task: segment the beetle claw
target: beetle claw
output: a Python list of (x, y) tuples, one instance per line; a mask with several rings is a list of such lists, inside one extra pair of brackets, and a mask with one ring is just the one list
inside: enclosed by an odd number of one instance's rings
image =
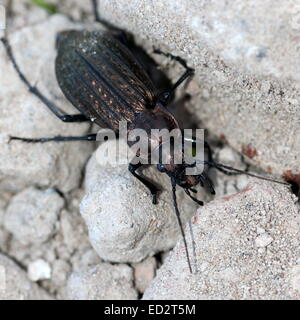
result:
[(153, 194), (152, 195), (152, 202), (153, 204), (157, 204), (157, 193)]

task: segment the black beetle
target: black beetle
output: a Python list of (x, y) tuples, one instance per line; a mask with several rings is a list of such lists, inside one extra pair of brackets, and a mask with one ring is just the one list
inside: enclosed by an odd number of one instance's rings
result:
[[(180, 128), (175, 118), (166, 108), (172, 95), (178, 86), (194, 73), (193, 69), (188, 67), (185, 61), (179, 57), (163, 53), (159, 49), (155, 51), (179, 62), (186, 70), (170, 90), (158, 94), (157, 90), (148, 75), (125, 44), (111, 34), (98, 31), (72, 31), (60, 32), (57, 39), (58, 52), (55, 66), (58, 83), (61, 89), (69, 101), (79, 110), (81, 114), (67, 115), (50, 101), (35, 87), (30, 84), (17, 65), (9, 44), (6, 39), (1, 39), (17, 72), (30, 91), (34, 94), (60, 119), (65, 122), (74, 122), (91, 121), (102, 127), (107, 127), (117, 132), (119, 127), (119, 122), (125, 120), (128, 124), (128, 134), (132, 129), (140, 128), (148, 131), (152, 129), (171, 129)], [(214, 167), (228, 175), (239, 174), (245, 174), (267, 180), (284, 183), (256, 175), (221, 164), (213, 161), (209, 145), (205, 143), (206, 160), (202, 162), (207, 166), (201, 175), (186, 175), (185, 170), (188, 166), (184, 161), (184, 155), (182, 164), (175, 164), (171, 155), (169, 164), (158, 163), (157, 169), (169, 175), (171, 182), (174, 205), (176, 214), (183, 238), (186, 251), (189, 268), (192, 273), (185, 236), (176, 201), (176, 185), (182, 186), (188, 196), (200, 205), (204, 204), (192, 196), (190, 192), (197, 192), (194, 188), (199, 183), (213, 194), (215, 193), (213, 184), (207, 173), (209, 167)], [(72, 141), (84, 140), (96, 141), (96, 133), (85, 136), (77, 137), (60, 137), (34, 139), (11, 137), (11, 140), (20, 140), (26, 142)], [(129, 171), (150, 190), (155, 205), (158, 191), (157, 187), (135, 171), (143, 164), (129, 164)], [(103, 23), (107, 26), (112, 27), (98, 17), (97, 1), (92, 1), (96, 21)], [(162, 143), (160, 139), (154, 140), (148, 140), (152, 148), (159, 147)], [(145, 157), (149, 155), (139, 155)]]

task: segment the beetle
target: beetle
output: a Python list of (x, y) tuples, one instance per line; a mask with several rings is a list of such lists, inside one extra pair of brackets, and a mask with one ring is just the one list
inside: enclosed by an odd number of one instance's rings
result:
[[(66, 97), (80, 113), (71, 115), (67, 114), (45, 97), (38, 88), (31, 85), (17, 64), (7, 39), (1, 39), (6, 49), (8, 56), (21, 79), (31, 92), (39, 98), (49, 109), (56, 116), (62, 121), (71, 123), (76, 122), (90, 121), (100, 126), (109, 128), (117, 132), (120, 121), (128, 121), (128, 135), (133, 130), (139, 128), (148, 131), (152, 129), (180, 129), (177, 121), (167, 107), (175, 91), (183, 82), (194, 74), (194, 69), (190, 68), (182, 58), (155, 49), (155, 53), (162, 54), (180, 63), (185, 71), (169, 90), (159, 93), (149, 76), (126, 45), (110, 32), (78, 30), (71, 30), (60, 33), (57, 38), (57, 55), (55, 63), (55, 68), (58, 84)], [(203, 206), (203, 202), (192, 196), (191, 192), (196, 193), (195, 187), (199, 184), (207, 189), (211, 194), (215, 194), (213, 183), (208, 175), (208, 171), (212, 166), (228, 175), (239, 174), (245, 174), (259, 178), (285, 184), (284, 182), (278, 181), (246, 172), (214, 161), (209, 144), (204, 142), (205, 159), (203, 163), (206, 167), (200, 175), (185, 175), (185, 169), (191, 165), (184, 162), (185, 156), (182, 150), (183, 163), (177, 165), (174, 161), (174, 154), (170, 154), (170, 163), (166, 164), (159, 162), (156, 168), (161, 172), (167, 174), (171, 181), (173, 201), (176, 215), (183, 239), (190, 273), (192, 270), (185, 235), (176, 200), (176, 185), (182, 187), (191, 199)], [(90, 134), (85, 136), (75, 137), (58, 137), (34, 139), (18, 137), (10, 137), (10, 139), (33, 143), (42, 143), (52, 141), (77, 141), (81, 140), (96, 141), (97, 134)], [(152, 203), (156, 204), (159, 190), (154, 184), (136, 171), (144, 165), (140, 162), (136, 164), (130, 163), (128, 169), (136, 178), (148, 188), (152, 196)], [(163, 140), (148, 138), (148, 144), (153, 149), (161, 147)], [(96, 0), (92, 1), (96, 21), (100, 22), (111, 28), (110, 24), (99, 19)], [(139, 155), (144, 158), (149, 155)]]

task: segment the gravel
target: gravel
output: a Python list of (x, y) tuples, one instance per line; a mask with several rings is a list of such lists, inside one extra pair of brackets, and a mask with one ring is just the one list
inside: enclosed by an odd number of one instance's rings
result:
[(75, 272), (69, 278), (67, 286), (68, 298), (74, 300), (133, 300), (137, 299), (137, 293), (133, 286), (133, 276), (131, 268), (125, 265), (112, 265), (105, 263), (88, 267)]

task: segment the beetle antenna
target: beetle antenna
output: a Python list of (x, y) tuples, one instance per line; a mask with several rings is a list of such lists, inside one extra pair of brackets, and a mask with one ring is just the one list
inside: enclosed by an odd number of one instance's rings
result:
[[(276, 183), (285, 185), (289, 185), (289, 183), (266, 177), (267, 176), (262, 176), (258, 175), (242, 170), (232, 167), (219, 163), (212, 161), (197, 161), (212, 167), (214, 167), (218, 170), (226, 174), (230, 174), (229, 175), (234, 173), (239, 174), (243, 174), (254, 177), (258, 179), (269, 181)], [(229, 170), (229, 172), (228, 172), (223, 169)]]
[(187, 261), (189, 267), (190, 273), (193, 273), (190, 261), (189, 253), (187, 244), (184, 230), (183, 228), (177, 203), (176, 192), (176, 182), (174, 177), (171, 177), (172, 190), (174, 209), (175, 207), (175, 212), (178, 222), (180, 228), (184, 243), (186, 253)]

